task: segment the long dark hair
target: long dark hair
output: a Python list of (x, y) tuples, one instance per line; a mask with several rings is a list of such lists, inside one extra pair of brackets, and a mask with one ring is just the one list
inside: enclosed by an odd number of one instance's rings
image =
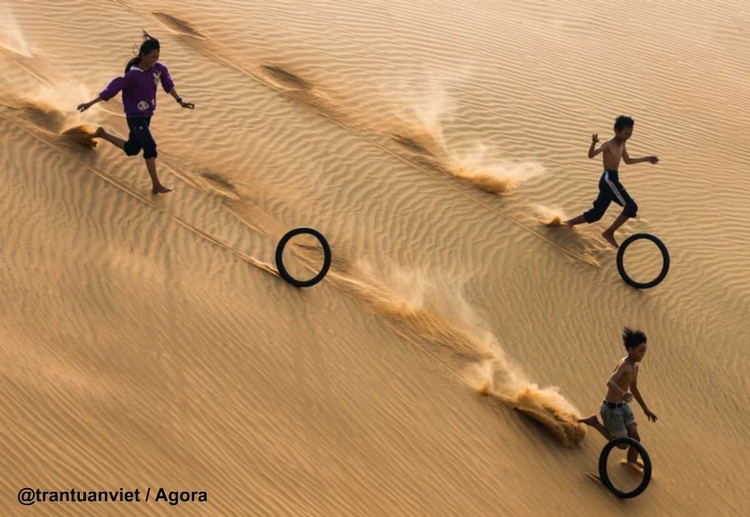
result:
[(129, 60), (125, 68), (125, 74), (129, 71), (132, 66), (139, 64), (142, 58), (155, 50), (160, 50), (160, 45), (159, 41), (151, 36), (144, 30), (143, 33), (143, 37), (144, 41), (141, 45), (137, 56)]

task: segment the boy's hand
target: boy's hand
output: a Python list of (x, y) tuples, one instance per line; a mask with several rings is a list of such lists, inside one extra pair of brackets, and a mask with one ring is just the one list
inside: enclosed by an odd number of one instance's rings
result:
[(655, 422), (659, 419), (658, 418), (654, 413), (649, 410), (645, 410), (644, 412), (647, 417), (648, 420), (654, 422)]
[(92, 104), (88, 103), (83, 103), (79, 105), (78, 104), (77, 109), (78, 111), (83, 112), (90, 108)]
[(599, 139), (598, 138), (598, 134), (593, 134), (592, 137), (592, 143), (594, 144), (598, 143)]
[(632, 393), (626, 392), (625, 392), (622, 397), (624, 402), (628, 403), (632, 401), (634, 397)]
[(652, 164), (657, 164), (659, 161), (658, 157), (654, 156), (650, 156), (646, 158), (647, 161)]

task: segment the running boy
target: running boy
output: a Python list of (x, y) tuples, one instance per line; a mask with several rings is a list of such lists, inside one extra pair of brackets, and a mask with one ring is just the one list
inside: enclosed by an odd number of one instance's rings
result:
[(616, 248), (620, 247), (614, 237), (614, 232), (631, 217), (636, 217), (638, 207), (618, 180), (618, 169), (621, 158), (627, 165), (645, 162), (657, 164), (659, 160), (656, 156), (649, 156), (641, 158), (631, 158), (628, 154), (626, 147), (626, 142), (632, 135), (635, 120), (627, 116), (621, 115), (616, 119), (614, 126), (615, 136), (604, 143), (596, 150), (595, 147), (599, 140), (597, 134), (592, 135), (592, 142), (587, 156), (591, 159), (603, 152), (603, 164), (604, 170), (599, 183), (599, 194), (591, 209), (579, 216), (564, 223), (570, 227), (586, 222), (590, 224), (601, 219), (612, 201), (624, 207), (623, 211), (609, 228), (602, 233), (603, 237)]
[[(628, 355), (617, 363), (613, 374), (607, 384), (608, 389), (606, 397), (600, 409), (603, 425), (598, 420), (596, 414), (577, 421), (595, 428), (608, 440), (628, 436), (640, 442), (640, 438), (633, 413), (628, 404), (634, 397), (642, 408), (649, 421), (657, 421), (657, 416), (649, 410), (637, 387), (638, 363), (642, 361), (647, 351), (647, 338), (643, 332), (625, 327), (623, 335), (623, 339)], [(626, 457), (628, 462), (643, 467), (637, 462), (638, 451), (631, 446)]]

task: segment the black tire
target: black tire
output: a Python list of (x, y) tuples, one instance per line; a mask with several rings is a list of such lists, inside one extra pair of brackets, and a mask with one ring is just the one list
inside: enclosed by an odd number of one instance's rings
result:
[[(645, 233), (638, 233), (627, 238), (622, 244), (618, 250), (616, 262), (619, 273), (626, 283), (638, 289), (646, 289), (654, 287), (663, 281), (669, 271), (670, 263), (670, 258), (668, 250), (662, 241), (653, 235)], [(655, 279), (649, 282), (641, 283), (636, 281), (629, 277), (623, 265), (624, 253), (628, 246), (634, 242), (641, 239), (646, 239), (654, 242), (661, 252), (663, 260), (663, 266), (661, 271)]]
[[(291, 230), (282, 237), (277, 246), (275, 257), (278, 270), (282, 278), (294, 286), (302, 288), (310, 287), (320, 282), (326, 275), (330, 267), (332, 258), (331, 251), (329, 244), (325, 237), (315, 229), (307, 227), (300, 227)], [(283, 263), (283, 252), (286, 245), (292, 238), (301, 234), (310, 234), (317, 238), (323, 247), (324, 257), (324, 263), (322, 268), (316, 276), (308, 280), (302, 281), (296, 279), (289, 274)]]
[[(652, 473), (652, 466), (650, 458), (646, 450), (637, 440), (627, 437), (621, 437), (613, 440), (606, 444), (600, 455), (599, 462), (599, 475), (603, 484), (619, 498), (624, 499), (634, 498), (645, 491), (650, 482)], [(620, 444), (625, 444), (635, 447), (638, 451), (644, 463), (644, 474), (643, 479), (640, 485), (630, 492), (623, 492), (614, 487), (608, 476), (607, 467), (607, 462), (609, 454), (613, 448)]]

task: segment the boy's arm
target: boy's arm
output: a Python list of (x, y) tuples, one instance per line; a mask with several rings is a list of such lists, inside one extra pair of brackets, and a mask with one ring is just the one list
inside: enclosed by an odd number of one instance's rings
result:
[(619, 386), (618, 382), (623, 375), (627, 372), (628, 366), (624, 361), (618, 367), (607, 383), (607, 387), (613, 390), (614, 392), (619, 393), (625, 402), (628, 402), (632, 399), (633, 395), (629, 393), (624, 390)]
[(659, 160), (656, 156), (650, 156), (639, 158), (631, 158), (629, 155), (625, 144), (623, 144), (623, 159), (624, 163), (628, 165), (641, 163), (645, 162), (649, 162), (653, 164), (657, 164)]
[(595, 150), (595, 146), (598, 141), (598, 134), (594, 134), (592, 137), (592, 142), (588, 153), (588, 157), (590, 160), (608, 148), (609, 141), (606, 142), (599, 147), (599, 149)]
[(630, 386), (630, 390), (641, 407), (649, 420), (654, 422), (658, 420), (657, 416), (649, 410), (643, 398), (638, 389), (637, 384), (638, 369), (636, 368), (635, 374)]

